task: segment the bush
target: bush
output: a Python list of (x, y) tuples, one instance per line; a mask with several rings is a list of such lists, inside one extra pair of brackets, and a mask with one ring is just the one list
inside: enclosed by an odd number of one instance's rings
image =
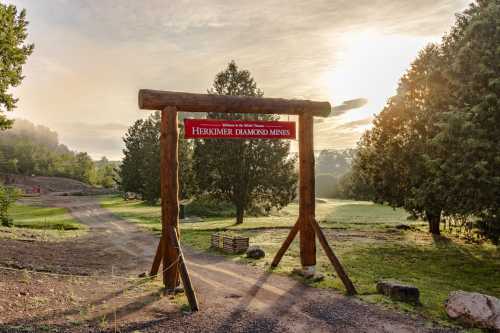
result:
[(186, 215), (196, 216), (203, 217), (234, 217), (236, 212), (234, 207), (231, 203), (227, 202), (223, 202), (211, 199), (206, 196), (200, 196), (186, 206), (185, 211)]
[(11, 187), (7, 187), (0, 185), (0, 223), (2, 226), (11, 227), (13, 223), (12, 219), (8, 215), (8, 210), (11, 204), (15, 202), (19, 196), (19, 191), (15, 188)]
[(479, 233), (485, 238), (491, 240), (492, 244), (499, 245), (500, 243), (500, 224), (498, 220), (493, 218), (484, 218), (476, 222), (476, 226), (479, 230)]

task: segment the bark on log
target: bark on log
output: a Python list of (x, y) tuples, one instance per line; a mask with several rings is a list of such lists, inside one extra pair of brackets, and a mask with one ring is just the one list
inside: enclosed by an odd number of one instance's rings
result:
[(346, 288), (348, 295), (356, 295), (357, 293), (355, 288), (352, 282), (348, 276), (340, 262), (329, 245), (325, 236), (316, 220), (311, 220), (311, 224), (325, 253), (326, 254), (343, 283)]
[(161, 237), (157, 248), (157, 249), (149, 276), (151, 276), (152, 277), (157, 275), (158, 273), (161, 262), (162, 262), (163, 254), (162, 252), (164, 247), (163, 242)]
[(178, 237), (177, 231), (175, 227), (170, 225), (166, 227), (169, 229), (169, 233), (171, 242), (176, 248), (179, 254), (179, 267), (180, 275), (189, 304), (192, 311), (195, 312), (199, 310), (196, 294), (192, 285), (188, 270), (185, 262), (183, 254)]
[(177, 109), (168, 107), (161, 112), (160, 155), (160, 161), (161, 169), (160, 173), (161, 191), (162, 232), (163, 244), (163, 281), (166, 289), (171, 290), (179, 285), (179, 281), (178, 258), (179, 254), (176, 246), (172, 243), (169, 235), (168, 226), (172, 226), (178, 232), (178, 219), (179, 211), (178, 188), (178, 122)]
[(205, 94), (200, 94), (140, 89), (138, 99), (140, 109), (155, 110), (162, 110), (168, 107), (175, 107), (178, 111), (199, 112), (242, 113), (286, 114), (295, 115), (305, 114), (309, 114), (313, 116), (327, 117), (331, 111), (331, 106), (329, 102), (320, 102), (305, 100), (291, 100), (276, 98), (267, 98), (236, 96), (225, 96)]
[(316, 247), (314, 230), (310, 222), (315, 219), (315, 190), (314, 167), (313, 134), (313, 117), (309, 114), (301, 114), (299, 117), (299, 209), (300, 251), (301, 263), (303, 267), (312, 266), (316, 265)]
[(289, 233), (286, 239), (276, 254), (271, 264), (272, 269), (273, 268), (277, 267), (283, 256), (286, 252), (289, 247), (297, 234), (299, 230), (300, 220), (297, 220), (297, 221), (292, 228)]

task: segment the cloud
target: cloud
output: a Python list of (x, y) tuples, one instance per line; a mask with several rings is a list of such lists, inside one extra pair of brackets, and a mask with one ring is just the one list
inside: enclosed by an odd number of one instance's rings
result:
[(353, 109), (359, 108), (362, 107), (368, 103), (368, 100), (363, 98), (359, 98), (357, 99), (349, 100), (345, 101), (340, 105), (333, 107), (332, 108), (332, 112), (330, 116), (338, 116), (347, 112)]
[(348, 130), (356, 129), (356, 128), (364, 126), (369, 125), (372, 123), (374, 118), (372, 117), (368, 117), (370, 118), (366, 118), (348, 122), (340, 125), (335, 128), (338, 129), (350, 129)]
[(70, 122), (66, 123), (58, 124), (58, 129), (60, 141), (72, 149), (80, 151), (86, 151), (95, 159), (105, 156), (113, 160), (120, 159), (123, 144), (122, 137), (126, 133), (128, 126), (120, 123), (108, 123), (100, 124), (80, 122)]
[[(464, 0), (309, 0), (291, 0), (286, 2), (275, 0), (249, 1), (201, 0), (168, 1), (160, 0), (137, 1), (131, 0), (56, 0), (50, 1), (28, 0), (10, 0), (14, 4), (27, 9), (29, 40), (35, 43), (35, 51), (25, 67), (26, 78), (16, 92), (20, 100), (14, 116), (27, 118), (35, 122), (44, 124), (60, 132), (62, 141), (79, 150), (88, 149), (97, 154), (120, 154), (120, 131), (97, 130), (105, 124), (129, 124), (149, 113), (137, 109), (137, 90), (143, 88), (196, 92), (205, 92), (218, 72), (233, 58), (243, 68), (250, 70), (266, 96), (335, 101), (363, 95), (370, 100), (370, 113), (378, 112), (381, 104), (393, 91), (398, 78), (422, 45), (439, 37), (450, 25), (456, 12), (464, 7)], [(355, 141), (355, 132), (346, 139), (336, 137), (320, 143), (334, 145)], [(376, 41), (365, 31), (375, 32)], [(332, 126), (332, 122), (324, 121), (324, 127)]]

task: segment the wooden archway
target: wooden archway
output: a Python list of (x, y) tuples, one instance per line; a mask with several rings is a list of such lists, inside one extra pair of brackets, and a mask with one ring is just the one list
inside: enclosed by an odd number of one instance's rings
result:
[(291, 100), (275, 98), (269, 98), (230, 96), (149, 90), (139, 90), (139, 108), (149, 110), (161, 110), (161, 135), (160, 139), (161, 157), (161, 206), (162, 234), (150, 275), (157, 275), (161, 261), (163, 261), (163, 281), (166, 289), (174, 289), (178, 284), (181, 277), (192, 308), (197, 310), (197, 304), (179, 243), (178, 158), (178, 112), (205, 112), (297, 115), (299, 119), (299, 217), (274, 259), (271, 267), (276, 267), (296, 235), (300, 233), (300, 257), (303, 268), (312, 270), (316, 264), (316, 236), (346, 288), (349, 295), (356, 294), (355, 288), (328, 243), (315, 217), (315, 188), (313, 136), (314, 117), (326, 117), (332, 112), (329, 102), (318, 102), (306, 100)]

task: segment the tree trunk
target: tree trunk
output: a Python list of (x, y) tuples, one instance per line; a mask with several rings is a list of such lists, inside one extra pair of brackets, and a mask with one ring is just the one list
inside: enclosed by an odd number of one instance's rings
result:
[(242, 224), (243, 222), (244, 213), (244, 209), (241, 205), (237, 205), (236, 208), (237, 212), (236, 213), (236, 224)]
[(426, 212), (426, 217), (428, 221), (429, 225), (429, 232), (434, 235), (440, 235), (440, 225), (441, 217), (441, 213), (440, 211), (438, 212)]

